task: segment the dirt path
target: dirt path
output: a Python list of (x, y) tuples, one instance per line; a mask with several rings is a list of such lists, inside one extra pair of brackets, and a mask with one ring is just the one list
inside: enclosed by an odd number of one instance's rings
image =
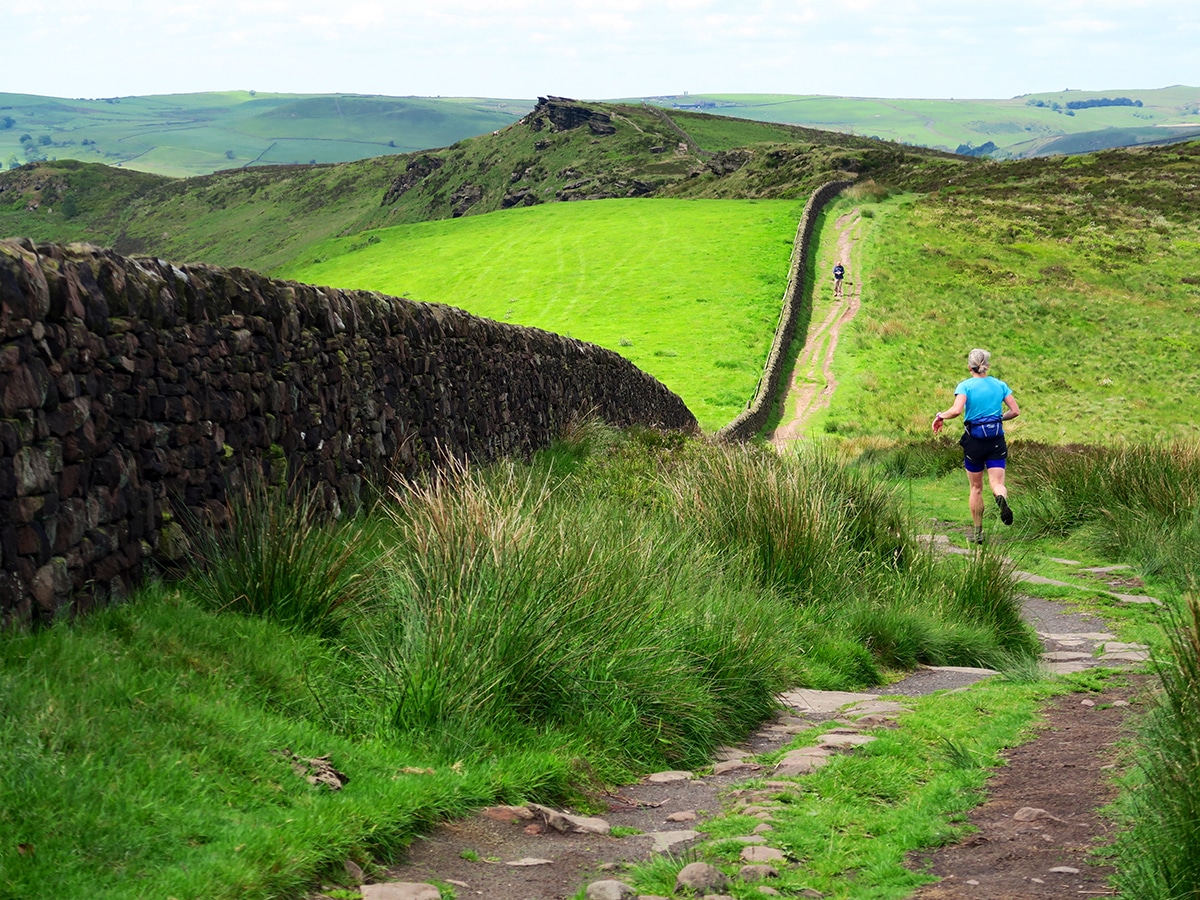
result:
[[(838, 218), (835, 224), (837, 230), (836, 259), (842, 261), (848, 271), (842, 300), (832, 302), (823, 320), (810, 322), (804, 345), (799, 354), (789, 380), (787, 392), (782, 402), (786, 411), (782, 422), (769, 439), (778, 448), (802, 437), (813, 415), (830, 404), (837, 383), (832, 366), (842, 328), (856, 316), (861, 304), (861, 280), (856, 273), (855, 258), (855, 231), (861, 220), (860, 210), (856, 208)], [(818, 296), (833, 289), (819, 277), (813, 292)], [(813, 305), (815, 311), (820, 305), (814, 295)]]
[[(361, 886), (363, 900), (424, 900), (435, 881), (455, 887), (459, 897), (481, 896), (498, 900), (565, 900), (596, 880), (619, 878), (625, 862), (643, 861), (661, 852), (685, 853), (705, 840), (703, 820), (734, 803), (769, 802), (741, 797), (765, 792), (737, 790), (749, 778), (796, 776), (797, 772), (765, 772), (755, 759), (782, 746), (798, 732), (836, 718), (844, 726), (828, 738), (845, 739), (845, 733), (873, 727), (903, 711), (903, 698), (962, 688), (994, 673), (984, 669), (922, 668), (885, 690), (901, 702), (880, 700), (879, 695), (797, 690), (781, 697), (786, 708), (738, 747), (722, 750), (711, 774), (662, 773), (598, 799), (608, 808), (596, 814), (626, 836), (562, 831), (537, 807), (497, 807), (463, 821), (443, 825), (413, 844), (404, 862), (367, 880), (349, 866), (346, 888)], [(1046, 708), (1037, 727), (1038, 737), (1006, 753), (1007, 764), (988, 781), (988, 801), (969, 815), (978, 832), (959, 845), (911, 855), (907, 866), (942, 878), (913, 895), (922, 900), (957, 898), (1004, 900), (1058, 896), (1113, 895), (1105, 882), (1112, 870), (1090, 853), (1108, 839), (1111, 826), (1097, 811), (1114, 795), (1109, 771), (1118, 763), (1116, 746), (1126, 715), (1139, 704), (1144, 675), (1115, 680), (1103, 693), (1064, 695)], [(1053, 671), (1068, 672), (1099, 665), (1115, 666), (1144, 660), (1142, 649), (1117, 642), (1102, 620), (1070, 611), (1061, 603), (1027, 597), (1022, 612), (1043, 639), (1043, 663)]]

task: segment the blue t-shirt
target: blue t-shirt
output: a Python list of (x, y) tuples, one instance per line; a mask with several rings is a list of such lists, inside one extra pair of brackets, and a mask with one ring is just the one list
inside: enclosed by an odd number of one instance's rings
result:
[(966, 395), (966, 403), (963, 414), (965, 422), (973, 422), (981, 420), (997, 420), (1002, 416), (1004, 400), (1013, 393), (1007, 384), (991, 376), (981, 378), (971, 377), (964, 380), (957, 385), (954, 391), (955, 395)]

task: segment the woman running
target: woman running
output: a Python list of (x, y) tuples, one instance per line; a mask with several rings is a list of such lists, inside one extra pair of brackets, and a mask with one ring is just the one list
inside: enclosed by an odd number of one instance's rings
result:
[(964, 451), (964, 463), (970, 487), (969, 505), (974, 527), (970, 540), (977, 544), (983, 544), (983, 474), (986, 468), (990, 489), (999, 508), (1002, 523), (1012, 525), (1013, 513), (1008, 503), (1008, 493), (1005, 483), (1007, 447), (1002, 423), (1017, 417), (1021, 412), (1008, 384), (989, 375), (990, 353), (983, 349), (973, 349), (968, 356), (968, 368), (972, 375), (955, 386), (955, 402), (950, 408), (935, 415), (932, 425), (935, 434), (941, 431), (944, 420), (964, 415), (964, 432), (959, 442)]

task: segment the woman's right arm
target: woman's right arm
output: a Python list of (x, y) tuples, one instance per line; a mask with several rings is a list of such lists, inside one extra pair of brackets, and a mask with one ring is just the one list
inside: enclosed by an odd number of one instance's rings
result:
[(943, 420), (956, 417), (962, 414), (965, 407), (966, 399), (966, 394), (956, 394), (954, 403), (949, 409), (936, 413), (933, 423), (933, 428), (934, 432), (940, 431)]

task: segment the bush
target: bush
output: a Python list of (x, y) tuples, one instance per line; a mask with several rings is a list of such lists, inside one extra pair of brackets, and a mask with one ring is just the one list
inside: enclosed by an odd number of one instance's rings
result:
[(351, 641), (367, 674), (361, 689), (384, 702), (393, 729), (460, 753), (483, 754), (550, 728), (603, 748), (596, 758), (618, 766), (664, 761), (698, 763), (719, 743), (735, 739), (768, 714), (776, 693), (789, 685), (791, 647), (784, 603), (727, 575), (712, 551), (652, 516), (637, 522), (618, 504), (580, 505), (542, 471), (504, 462), (487, 470), (461, 470), (452, 477), (399, 490), (390, 511), (398, 545), (385, 566), (389, 586), (384, 597), (357, 626)]

